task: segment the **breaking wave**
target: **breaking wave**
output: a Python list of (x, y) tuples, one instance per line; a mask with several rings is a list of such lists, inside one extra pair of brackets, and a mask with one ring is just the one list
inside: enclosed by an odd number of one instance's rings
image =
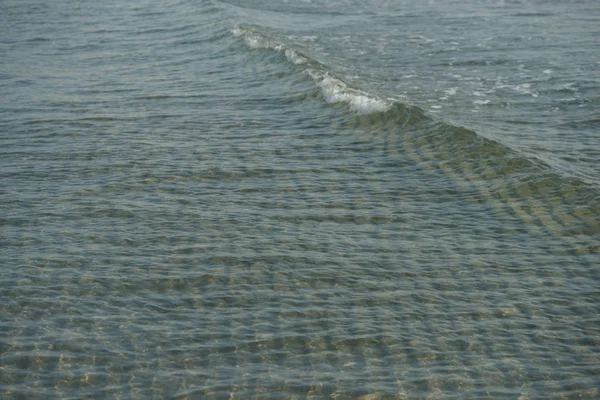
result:
[(393, 100), (379, 97), (350, 86), (317, 61), (286, 44), (263, 35), (253, 28), (236, 25), (232, 32), (235, 37), (243, 38), (245, 45), (252, 50), (258, 50), (262, 49), (271, 50), (284, 54), (289, 62), (304, 69), (305, 73), (310, 76), (321, 90), (324, 100), (328, 103), (346, 103), (356, 114), (369, 114), (375, 112), (383, 112), (389, 110), (394, 104)]

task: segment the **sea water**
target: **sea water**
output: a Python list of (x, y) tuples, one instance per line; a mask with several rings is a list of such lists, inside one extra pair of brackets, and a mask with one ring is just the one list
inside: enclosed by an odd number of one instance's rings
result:
[(230, 399), (595, 398), (600, 397), (600, 3), (594, 0), (430, 0), (312, 0), (4, 1), (0, 5), (0, 394), (5, 399), (100, 398)]

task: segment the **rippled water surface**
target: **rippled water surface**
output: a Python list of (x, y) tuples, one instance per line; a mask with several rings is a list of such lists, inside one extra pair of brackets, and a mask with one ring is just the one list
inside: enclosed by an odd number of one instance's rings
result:
[(356, 1), (185, 0), (173, 1), (5, 1), (0, 3), (0, 397), (8, 399), (96, 398), (235, 399), (590, 398), (600, 398), (600, 96), (600, 4), (595, 1), (520, 0)]

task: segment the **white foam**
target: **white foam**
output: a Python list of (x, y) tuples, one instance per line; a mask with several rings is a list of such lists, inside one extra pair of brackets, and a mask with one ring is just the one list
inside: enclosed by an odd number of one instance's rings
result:
[(524, 95), (530, 95), (533, 97), (538, 97), (537, 93), (531, 90), (531, 84), (529, 83), (526, 83), (514, 86), (513, 85), (513, 89), (517, 92)]
[(246, 46), (251, 49), (260, 49), (265, 48), (267, 47), (264, 42), (259, 39), (258, 37), (250, 35), (246, 35), (244, 39)]
[(328, 76), (320, 78), (311, 74), (317, 81), (318, 86), (320, 87), (327, 103), (335, 103), (342, 102), (347, 104), (356, 112), (360, 114), (366, 114), (385, 111), (389, 109), (391, 104), (383, 100), (372, 97), (365, 93), (353, 89), (349, 89), (345, 83), (338, 79)]
[(307, 59), (297, 54), (297, 53), (290, 49), (286, 49), (285, 51), (285, 55), (289, 61), (296, 65), (299, 65), (307, 63), (308, 61)]
[(257, 34), (250, 30), (242, 28), (238, 25), (233, 27), (232, 33), (234, 37), (243, 37), (245, 43), (247, 47), (253, 50), (260, 49), (271, 49), (281, 51), (283, 46), (271, 42), (267, 39)]
[(235, 25), (232, 31), (233, 36), (235, 37), (239, 37), (244, 35), (245, 34), (245, 30), (242, 29), (239, 25)]

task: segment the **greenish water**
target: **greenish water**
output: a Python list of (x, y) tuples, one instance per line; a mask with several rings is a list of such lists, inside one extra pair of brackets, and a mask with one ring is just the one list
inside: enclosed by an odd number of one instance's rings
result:
[(600, 9), (595, 1), (458, 2), (306, 1), (293, 3), (266, 1), (61, 2), (3, 1), (0, 22), (0, 395), (7, 399), (56, 398), (368, 399), (435, 398), (598, 398), (600, 369), (600, 238), (598, 21)]

